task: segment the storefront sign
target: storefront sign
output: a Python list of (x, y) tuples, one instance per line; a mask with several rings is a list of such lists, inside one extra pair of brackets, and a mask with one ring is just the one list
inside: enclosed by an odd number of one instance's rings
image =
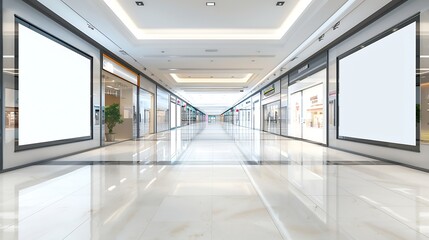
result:
[(300, 73), (308, 69), (309, 68), (309, 64), (307, 64), (302, 67), (298, 69), (298, 73)]
[(313, 95), (310, 99), (311, 103), (314, 104), (318, 102), (318, 97), (316, 94), (314, 97)]
[(263, 92), (264, 96), (268, 96), (274, 93), (275, 91), (275, 87), (273, 83), (271, 86), (265, 89), (264, 90)]

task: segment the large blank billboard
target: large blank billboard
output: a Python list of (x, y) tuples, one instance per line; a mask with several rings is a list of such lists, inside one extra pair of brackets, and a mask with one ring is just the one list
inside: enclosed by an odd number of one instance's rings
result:
[(362, 48), (338, 60), (338, 67), (339, 121), (338, 132), (339, 138), (349, 138), (405, 145), (416, 146), (416, 28), (417, 24), (414, 22), (399, 29), (394, 29), (391, 33), (367, 46), (361, 46)]
[(34, 146), (40, 146), (82, 139), (91, 138), (91, 76), (92, 58), (29, 24), (17, 19), (18, 36), (17, 43), (17, 65), (19, 72), (18, 79), (18, 93), (19, 117), (17, 149)]

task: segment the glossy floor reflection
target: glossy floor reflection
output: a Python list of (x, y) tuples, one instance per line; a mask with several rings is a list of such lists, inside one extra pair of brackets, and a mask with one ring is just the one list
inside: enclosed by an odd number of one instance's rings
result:
[(411, 169), (378, 161), (304, 142), (226, 124), (197, 124), (131, 141), (125, 142), (34, 166), (0, 174), (0, 239), (175, 239), (269, 240), (282, 239), (295, 240), (316, 239), (429, 239), (429, 174)]

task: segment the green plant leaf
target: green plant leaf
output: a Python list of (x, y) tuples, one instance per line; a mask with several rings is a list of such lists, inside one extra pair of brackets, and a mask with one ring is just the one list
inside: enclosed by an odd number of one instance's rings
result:
[(116, 103), (105, 107), (105, 122), (107, 129), (108, 127), (109, 134), (113, 133), (113, 128), (117, 125), (115, 124), (120, 124), (124, 122), (120, 113), (120, 108), (119, 104)]

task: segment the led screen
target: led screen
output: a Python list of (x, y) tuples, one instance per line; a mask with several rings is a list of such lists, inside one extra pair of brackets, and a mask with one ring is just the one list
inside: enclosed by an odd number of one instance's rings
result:
[(91, 137), (91, 59), (57, 41), (29, 25), (20, 22), (17, 24), (18, 30), (18, 64), (19, 74), (18, 78), (19, 110), (18, 145), (20, 146), (87, 137)]
[(416, 23), (414, 22), (359, 50), (339, 60), (339, 136), (344, 137), (415, 146), (416, 142)]

